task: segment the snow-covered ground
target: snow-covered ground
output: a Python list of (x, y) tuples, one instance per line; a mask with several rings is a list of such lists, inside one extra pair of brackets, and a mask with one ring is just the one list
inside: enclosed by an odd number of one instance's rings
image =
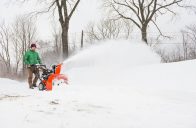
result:
[(91, 48), (86, 49), (64, 62), (62, 71), (69, 76), (69, 85), (54, 87), (53, 91), (49, 92), (41, 92), (36, 89), (30, 91), (27, 84), (5, 79), (0, 79), (0, 126), (3, 128), (41, 128), (45, 127), (50, 128), (195, 128), (196, 126), (196, 70), (196, 60), (167, 64), (161, 64), (160, 59), (150, 48), (141, 43), (134, 41), (107, 41), (96, 45)]

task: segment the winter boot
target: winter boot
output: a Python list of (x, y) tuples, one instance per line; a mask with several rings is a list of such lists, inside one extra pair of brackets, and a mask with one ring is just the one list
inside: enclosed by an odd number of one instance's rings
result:
[(34, 89), (34, 87), (32, 86), (29, 87), (30, 89)]
[(32, 87), (37, 87), (36, 84), (32, 84)]

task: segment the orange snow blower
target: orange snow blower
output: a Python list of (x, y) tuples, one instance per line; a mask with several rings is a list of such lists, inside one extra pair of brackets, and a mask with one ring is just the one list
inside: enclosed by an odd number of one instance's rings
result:
[(39, 90), (41, 91), (45, 90), (47, 91), (51, 91), (52, 89), (53, 84), (54, 80), (63, 80), (63, 83), (68, 84), (68, 79), (66, 75), (62, 74), (60, 74), (62, 64), (54, 65), (53, 64), (52, 69), (48, 69), (47, 70), (46, 65), (37, 64), (33, 66), (38, 70), (40, 71), (36, 74), (38, 78), (40, 81), (39, 85), (38, 86)]

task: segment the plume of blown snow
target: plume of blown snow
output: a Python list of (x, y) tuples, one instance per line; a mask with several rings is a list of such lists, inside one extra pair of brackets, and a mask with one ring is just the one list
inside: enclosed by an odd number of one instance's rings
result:
[(69, 59), (65, 61), (62, 70), (62, 72), (68, 75), (69, 79), (69, 83), (76, 84), (90, 85), (94, 85), (96, 83), (100, 85), (105, 85), (105, 84), (109, 85), (114, 84), (114, 80), (122, 77), (121, 75), (123, 70), (126, 70), (131, 69), (138, 66), (156, 64), (161, 62), (161, 60), (159, 56), (149, 47), (145, 44), (145, 43), (132, 40), (133, 41), (120, 40), (114, 41), (116, 40), (112, 40), (110, 41), (100, 42), (100, 43), (86, 49), (85, 49)]
[(64, 62), (65, 66), (63, 67), (68, 70), (72, 68), (77, 68), (86, 67), (91, 68), (89, 67), (100, 68), (112, 69), (115, 68), (124, 68), (137, 66), (153, 64), (160, 63), (161, 61), (160, 57), (148, 46), (143, 42), (141, 42), (133, 40), (130, 41), (126, 40), (111, 40), (109, 41), (101, 42), (98, 44), (96, 44), (91, 47), (85, 49), (77, 54), (66, 61)]

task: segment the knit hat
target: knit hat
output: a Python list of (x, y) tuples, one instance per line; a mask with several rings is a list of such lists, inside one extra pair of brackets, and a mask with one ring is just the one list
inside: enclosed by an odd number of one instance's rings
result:
[(34, 42), (33, 45), (32, 43), (30, 47), (33, 48), (31, 47), (36, 47), (36, 44)]

